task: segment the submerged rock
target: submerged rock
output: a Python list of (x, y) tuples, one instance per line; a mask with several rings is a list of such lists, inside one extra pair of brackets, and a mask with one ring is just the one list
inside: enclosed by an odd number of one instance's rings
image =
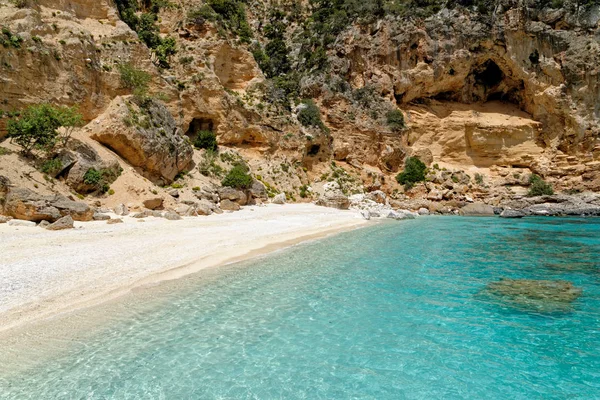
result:
[(572, 282), (561, 280), (541, 280), (519, 279), (502, 279), (488, 284), (486, 288), (487, 293), (501, 299), (509, 304), (517, 306), (546, 312), (559, 311), (566, 311), (574, 300), (582, 295), (582, 289), (575, 287)]

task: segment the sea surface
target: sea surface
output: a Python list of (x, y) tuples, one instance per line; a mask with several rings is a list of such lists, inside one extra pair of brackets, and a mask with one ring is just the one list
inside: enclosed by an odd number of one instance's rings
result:
[[(0, 363), (14, 363), (15, 373), (0, 375), (0, 399), (557, 399), (600, 399), (600, 219), (546, 218), (507, 220), (492, 218), (426, 217), (415, 220), (383, 223), (283, 250), (264, 257), (205, 271), (134, 294), (103, 312), (107, 319), (86, 333), (85, 340), (45, 338), (23, 352), (23, 365), (11, 356)], [(485, 286), (502, 278), (568, 280), (584, 290), (582, 296), (567, 307), (557, 310), (524, 306), (488, 295)], [(61, 342), (63, 349), (42, 362), (32, 362), (31, 354)], [(85, 321), (86, 312), (73, 316), (71, 321)]]

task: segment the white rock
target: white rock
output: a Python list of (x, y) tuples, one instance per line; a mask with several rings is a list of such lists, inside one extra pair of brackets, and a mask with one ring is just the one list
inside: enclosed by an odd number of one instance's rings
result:
[(272, 203), (274, 204), (278, 204), (282, 205), (286, 203), (286, 198), (285, 193), (279, 193), (272, 199)]

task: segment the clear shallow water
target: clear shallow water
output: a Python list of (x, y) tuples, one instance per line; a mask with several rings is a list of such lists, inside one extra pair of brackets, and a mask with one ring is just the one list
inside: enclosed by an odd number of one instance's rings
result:
[[(600, 398), (600, 219), (526, 219), (519, 221), (461, 218), (423, 218), (412, 221), (383, 224), (292, 248), (258, 260), (204, 272), (156, 289), (155, 300), (138, 303), (130, 299), (121, 315), (82, 343), (74, 343), (67, 352), (15, 376), (0, 376), (0, 399), (271, 399), (275, 398), (296, 399), (589, 399)], [(487, 283), (501, 278), (568, 279), (584, 290), (583, 296), (574, 303), (572, 312), (541, 314), (512, 308), (479, 295)]]

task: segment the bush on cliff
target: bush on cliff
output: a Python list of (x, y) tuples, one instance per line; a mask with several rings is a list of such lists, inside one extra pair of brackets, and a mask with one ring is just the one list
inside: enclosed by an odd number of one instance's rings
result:
[(309, 127), (320, 128), (323, 132), (328, 132), (328, 129), (321, 120), (320, 111), (318, 107), (312, 99), (303, 100), (300, 110), (298, 113), (298, 119), (300, 123), (304, 126)]
[(196, 137), (194, 141), (194, 147), (201, 149), (206, 149), (212, 151), (217, 151), (217, 144), (216, 135), (213, 131), (201, 130), (197, 132)]
[(538, 175), (532, 174), (529, 179), (530, 185), (528, 196), (532, 196), (553, 195), (554, 193), (552, 186), (546, 182), (540, 177)]
[(251, 176), (247, 172), (248, 170), (246, 166), (241, 164), (237, 164), (239, 165), (234, 166), (222, 181), (222, 185), (238, 189), (247, 189), (251, 187), (253, 180)]
[(409, 157), (406, 161), (404, 170), (396, 176), (397, 182), (404, 185), (407, 190), (413, 187), (415, 183), (424, 181), (427, 167), (418, 157)]
[[(20, 146), (26, 154), (30, 154), (33, 149), (40, 150), (50, 154), (57, 144), (65, 145), (70, 137), (73, 128), (81, 125), (83, 120), (81, 116), (74, 107), (57, 107), (47, 104), (41, 104), (28, 107), (20, 113), (20, 116), (9, 120), (7, 126), (8, 136), (12, 142)], [(65, 128), (60, 131), (58, 131), (61, 127)]]

